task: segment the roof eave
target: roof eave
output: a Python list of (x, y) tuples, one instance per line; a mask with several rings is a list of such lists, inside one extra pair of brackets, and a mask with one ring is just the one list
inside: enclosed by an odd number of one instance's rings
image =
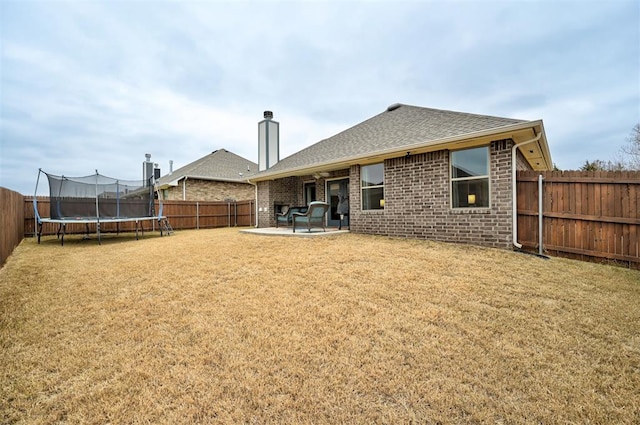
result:
[(179, 181), (185, 177), (181, 176), (179, 177), (171, 180), (160, 183), (160, 181), (157, 185), (157, 189), (167, 189), (170, 187), (175, 187), (177, 186)]
[(252, 183), (271, 180), (298, 175), (311, 174), (315, 172), (335, 170), (357, 164), (365, 164), (401, 156), (407, 153), (416, 154), (445, 149), (460, 149), (489, 142), (495, 140), (510, 138), (517, 143), (542, 133), (542, 137), (537, 143), (543, 163), (535, 166), (531, 162), (530, 157), (524, 156), (534, 169), (546, 170), (552, 168), (551, 158), (542, 121), (542, 120), (527, 121), (496, 128), (413, 144), (393, 148), (345, 158), (337, 161), (333, 160), (306, 166), (295, 167), (276, 172), (267, 172), (255, 178), (250, 177), (246, 180)]
[(169, 182), (159, 184), (158, 187), (160, 189), (166, 189), (166, 188), (178, 186), (180, 180), (187, 179), (193, 179), (209, 181), (216, 181), (234, 183), (239, 183), (248, 184), (248, 178), (237, 179), (218, 177), (203, 176), (193, 175), (183, 175)]

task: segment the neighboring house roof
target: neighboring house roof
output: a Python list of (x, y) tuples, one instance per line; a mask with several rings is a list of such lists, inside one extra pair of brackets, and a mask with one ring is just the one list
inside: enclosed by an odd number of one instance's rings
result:
[(257, 164), (224, 149), (218, 149), (209, 154), (166, 175), (161, 177), (158, 181), (159, 188), (164, 188), (177, 185), (179, 180), (186, 178), (205, 180), (235, 182), (246, 183), (248, 178), (257, 173), (258, 169)]
[(289, 175), (299, 175), (332, 170), (354, 164), (364, 164), (379, 161), (408, 153), (414, 154), (443, 149), (457, 149), (476, 145), (494, 140), (511, 138), (517, 143), (530, 139), (542, 133), (540, 140), (527, 146), (528, 150), (523, 153), (534, 169), (550, 169), (552, 165), (542, 121), (528, 121), (427, 108), (401, 104), (395, 104), (388, 107), (384, 112), (331, 137), (306, 148), (280, 161), (272, 167), (253, 176), (251, 180), (256, 181), (280, 178)]

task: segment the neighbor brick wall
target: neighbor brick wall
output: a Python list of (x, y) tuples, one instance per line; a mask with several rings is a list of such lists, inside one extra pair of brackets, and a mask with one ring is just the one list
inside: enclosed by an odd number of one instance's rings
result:
[(378, 211), (360, 211), (360, 166), (351, 167), (351, 232), (420, 238), (442, 241), (465, 243), (504, 248), (509, 247), (511, 243), (512, 216), (511, 191), (511, 151), (512, 141), (493, 141), (490, 147), (491, 179), (490, 183), (491, 197), (491, 209), (482, 208), (454, 210), (450, 207), (449, 154), (447, 150), (385, 160), (385, 209)]
[(255, 199), (255, 186), (247, 183), (239, 183), (219, 181), (213, 181), (187, 178), (186, 183), (186, 199), (183, 199), (183, 185), (184, 181), (180, 180), (178, 186), (169, 188), (167, 192), (167, 200), (210, 201), (224, 201), (228, 199), (232, 199), (238, 201)]

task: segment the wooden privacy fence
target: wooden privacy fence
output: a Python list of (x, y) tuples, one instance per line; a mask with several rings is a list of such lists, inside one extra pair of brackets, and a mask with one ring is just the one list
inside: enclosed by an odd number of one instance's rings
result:
[[(180, 201), (163, 201), (163, 215), (167, 217), (174, 230), (187, 229), (199, 229), (242, 226), (251, 226), (255, 224), (255, 200), (245, 201), (215, 202)], [(35, 236), (36, 227), (33, 209), (32, 197), (24, 197), (24, 236)], [(114, 232), (135, 232), (135, 222), (126, 222), (124, 223), (105, 223), (100, 225), (101, 233)], [(79, 233), (95, 233), (95, 224), (68, 224), (66, 228), (66, 234)], [(38, 211), (41, 217), (49, 217), (50, 203), (49, 197), (38, 197)], [(57, 233), (59, 225), (51, 223), (44, 223), (42, 235), (52, 235)], [(144, 231), (158, 230), (158, 223), (154, 221), (146, 221), (139, 224), (145, 226)], [(156, 202), (156, 212), (160, 208)]]
[(174, 229), (197, 229), (227, 227), (244, 226), (251, 226), (255, 225), (255, 200), (248, 200), (246, 201), (214, 202), (178, 201), (163, 201), (163, 215), (167, 216), (171, 224)]
[(519, 171), (517, 178), (518, 241), (527, 249), (539, 249), (538, 213), (539, 205), (538, 175), (542, 174), (542, 215), (543, 219), (542, 242), (543, 251), (549, 254), (583, 260), (609, 260), (626, 263), (633, 268), (640, 269), (640, 172), (551, 172)]
[(23, 195), (17, 192), (1, 187), (0, 188), (0, 266), (2, 266), (13, 250), (22, 240), (24, 232), (24, 222)]

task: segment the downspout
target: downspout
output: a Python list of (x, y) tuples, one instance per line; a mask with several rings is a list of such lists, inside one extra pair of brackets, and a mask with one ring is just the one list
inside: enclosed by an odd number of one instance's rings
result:
[(538, 176), (538, 246), (538, 255), (543, 257), (543, 189), (543, 177), (541, 172)]
[(186, 175), (183, 181), (183, 201), (186, 201), (186, 182), (188, 178)]
[(257, 228), (258, 228), (258, 190), (257, 183), (254, 183), (247, 179), (247, 182), (255, 187), (255, 218), (256, 222), (254, 227)]
[(536, 142), (542, 137), (542, 132), (532, 139), (516, 144), (512, 145), (512, 242), (515, 247), (519, 249), (523, 248), (521, 244), (517, 242), (517, 203), (516, 172), (517, 148), (524, 145), (531, 143)]

